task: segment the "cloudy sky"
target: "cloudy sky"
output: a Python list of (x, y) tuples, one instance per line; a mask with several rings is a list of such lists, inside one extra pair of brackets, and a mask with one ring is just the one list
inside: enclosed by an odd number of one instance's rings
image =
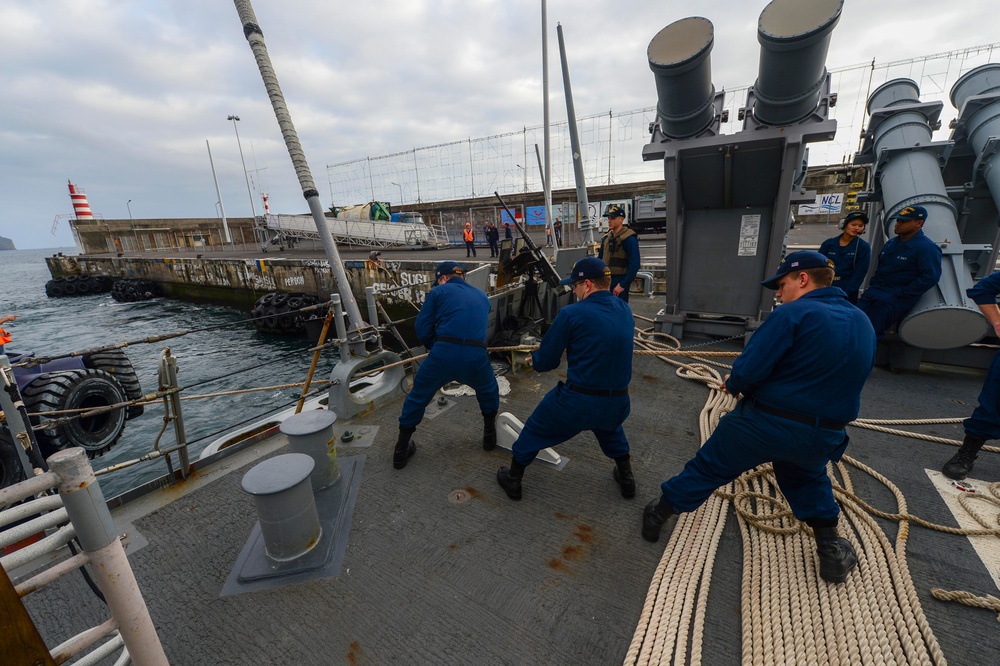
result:
[[(210, 143), (228, 217), (249, 216), (250, 205), (231, 115), (239, 115), (239, 134), (255, 191), (269, 191), (272, 213), (308, 212), (233, 3), (223, 0), (4, 0), (0, 5), (0, 235), (11, 237), (21, 249), (72, 246), (65, 216), (52, 236), (53, 220), (71, 213), (67, 179), (84, 188), (96, 216), (110, 219), (135, 218), (215, 217), (217, 199), (205, 142)], [(324, 205), (330, 205), (326, 165), (458, 140), (510, 132), (541, 123), (541, 0), (258, 0), (252, 3)], [(555, 32), (557, 23), (564, 25), (577, 116), (654, 106), (655, 90), (645, 48), (660, 28), (693, 14), (692, 3), (673, 0), (548, 0), (551, 121), (566, 120)], [(1000, 41), (995, 1), (883, 0), (877, 4), (848, 0), (830, 46), (828, 68), (908, 59)], [(757, 77), (756, 23), (764, 1), (721, 0), (701, 3), (697, 12), (714, 22), (713, 79), (717, 88), (748, 85)]]

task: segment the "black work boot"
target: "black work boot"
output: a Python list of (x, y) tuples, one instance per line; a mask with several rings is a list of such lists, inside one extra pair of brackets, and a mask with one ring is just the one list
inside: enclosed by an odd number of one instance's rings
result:
[(650, 502), (644, 509), (643, 513), (642, 536), (646, 541), (655, 542), (659, 540), (662, 528), (669, 518), (675, 514), (671, 505), (667, 499), (661, 495), (661, 497)]
[(484, 425), (483, 432), (483, 450), (490, 451), (496, 447), (497, 440), (496, 427), (496, 421), (497, 411), (489, 414), (483, 414), (483, 421)]
[(856, 567), (858, 560), (854, 548), (848, 540), (840, 537), (836, 527), (813, 527), (820, 564), (820, 577), (827, 582), (836, 583), (841, 583), (845, 581), (852, 570)]
[(985, 440), (977, 436), (966, 433), (963, 444), (958, 451), (942, 468), (942, 473), (949, 478), (956, 480), (960, 480), (965, 479), (972, 470), (977, 459), (979, 450), (985, 444)]
[(613, 477), (620, 487), (622, 497), (629, 499), (634, 498), (636, 493), (636, 487), (634, 478), (630, 463), (630, 455), (625, 455), (614, 459), (616, 463), (616, 467), (613, 471)]
[(405, 467), (410, 457), (414, 455), (415, 451), (415, 443), (411, 438), (416, 428), (408, 428), (400, 427), (398, 438), (393, 455), (393, 467), (396, 469), (401, 469)]
[(521, 482), (525, 467), (512, 459), (510, 467), (500, 467), (497, 472), (497, 481), (511, 500), (520, 500), (522, 497), (522, 489)]

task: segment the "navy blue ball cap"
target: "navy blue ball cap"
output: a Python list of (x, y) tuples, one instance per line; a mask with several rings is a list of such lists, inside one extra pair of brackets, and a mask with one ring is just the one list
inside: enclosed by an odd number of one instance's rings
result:
[(436, 271), (436, 280), (446, 275), (453, 275), (464, 276), (464, 267), (460, 263), (453, 261), (444, 261), (437, 264)]
[(861, 220), (866, 225), (870, 222), (867, 214), (862, 211), (852, 211), (845, 216), (844, 221), (845, 225), (851, 221), (857, 219)]
[(782, 259), (775, 275), (760, 284), (765, 287), (773, 290), (777, 289), (780, 278), (789, 273), (806, 269), (826, 267), (831, 269), (835, 266), (832, 261), (819, 252), (807, 250), (790, 253)]
[(570, 285), (574, 283), (585, 279), (596, 280), (606, 276), (610, 277), (611, 273), (604, 261), (596, 257), (586, 257), (577, 261), (568, 277), (561, 280), (559, 285)]
[(895, 215), (895, 219), (905, 221), (919, 220), (921, 221), (926, 220), (928, 215), (927, 210), (922, 206), (917, 205), (913, 206), (907, 206), (902, 209)]
[(626, 214), (622, 206), (615, 204), (609, 204), (606, 208), (604, 213), (604, 217), (609, 218), (616, 217), (620, 217), (625, 218)]

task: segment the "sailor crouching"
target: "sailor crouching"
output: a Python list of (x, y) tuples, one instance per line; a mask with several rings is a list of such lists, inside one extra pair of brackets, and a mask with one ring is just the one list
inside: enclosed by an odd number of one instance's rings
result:
[(575, 264), (569, 277), (560, 282), (564, 285), (571, 284), (578, 302), (561, 309), (531, 358), (534, 370), (544, 372), (558, 368), (565, 350), (567, 359), (567, 382), (561, 382), (546, 394), (527, 420), (512, 448), (511, 466), (499, 468), (496, 479), (510, 499), (519, 500), (522, 496), (522, 475), (541, 449), (555, 446), (586, 430), (593, 432), (604, 454), (617, 463), (612, 476), (618, 484), (623, 497), (630, 498), (635, 496), (635, 482), (630, 463), (629, 445), (622, 426), (631, 411), (628, 390), (632, 368), (634, 318), (628, 304), (610, 293), (611, 272), (599, 258), (589, 257), (580, 260)]
[(743, 396), (732, 412), (723, 417), (710, 437), (679, 474), (661, 484), (662, 495), (644, 508), (641, 536), (649, 541), (658, 541), (663, 524), (674, 514), (694, 511), (717, 489), (757, 466), (772, 461), (775, 479), (796, 518), (814, 529), (822, 579), (842, 583), (858, 562), (852, 544), (837, 534), (840, 509), (834, 498), (826, 463), (840, 460), (849, 442), (844, 426), (858, 416), (861, 391), (872, 368), (876, 345), (875, 333), (866, 315), (849, 303), (843, 290), (831, 286), (834, 276), (832, 262), (815, 251), (799, 251), (784, 257), (775, 276), (761, 284), (776, 291), (783, 304), (773, 310), (749, 341), (725, 381), (726, 392)]
[(405, 400), (399, 420), (399, 433), (393, 456), (393, 467), (402, 469), (417, 448), (412, 436), (423, 417), (426, 408), (440, 388), (453, 380), (470, 386), (475, 390), (484, 421), (483, 450), (492, 450), (496, 444), (495, 420), (499, 406), (499, 389), (486, 349), (486, 332), (490, 303), (485, 293), (465, 281), (463, 267), (455, 261), (443, 261), (436, 267), (436, 283), (431, 289), (415, 321), (416, 334), (429, 352), (416, 374), (413, 386)]

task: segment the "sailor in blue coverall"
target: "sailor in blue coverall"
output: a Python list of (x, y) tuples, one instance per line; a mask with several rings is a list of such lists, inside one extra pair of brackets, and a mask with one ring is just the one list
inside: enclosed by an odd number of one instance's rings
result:
[(531, 358), (535, 371), (544, 372), (558, 368), (565, 350), (567, 361), (567, 379), (548, 392), (529, 417), (513, 446), (511, 467), (501, 467), (496, 474), (498, 482), (510, 498), (517, 500), (522, 498), (521, 480), (525, 468), (533, 461), (540, 450), (557, 445), (586, 430), (593, 432), (604, 454), (617, 462), (613, 474), (623, 497), (635, 497), (635, 482), (630, 463), (629, 445), (622, 426), (630, 411), (628, 388), (631, 379), (634, 321), (630, 306), (610, 292), (611, 273), (605, 263), (598, 258), (587, 257), (576, 262), (569, 277), (560, 282), (564, 285), (572, 284), (578, 302), (562, 308)]
[[(960, 480), (965, 478), (972, 470), (979, 451), (987, 440), (1000, 439), (1000, 351), (994, 357), (989, 368), (978, 400), (978, 404), (971, 416), (963, 422), (965, 434), (964, 441), (958, 452), (943, 466), (942, 473), (953, 479)], [(1000, 270), (979, 281), (965, 293), (974, 301), (982, 312), (998, 337), (1000, 337), (1000, 309), (997, 304), (997, 300), (1000, 295)]]
[(725, 392), (743, 396), (733, 411), (722, 418), (711, 436), (679, 474), (661, 484), (662, 495), (644, 509), (642, 536), (655, 542), (665, 521), (676, 513), (695, 511), (715, 490), (762, 463), (772, 462), (776, 481), (796, 517), (814, 529), (822, 579), (842, 583), (858, 561), (852, 547), (837, 534), (839, 512), (826, 471), (827, 462), (840, 460), (849, 442), (844, 426), (858, 416), (862, 388), (873, 366), (876, 338), (867, 317), (847, 301), (844, 291), (831, 286), (834, 275), (831, 262), (816, 251), (798, 251), (785, 256), (775, 276), (761, 284), (775, 290), (782, 301), (749, 340), (724, 383)]
[(416, 374), (413, 386), (405, 400), (399, 420), (399, 434), (393, 456), (393, 466), (401, 470), (415, 451), (415, 443), (411, 438), (436, 392), (448, 382), (457, 381), (470, 386), (475, 390), (484, 421), (483, 449), (492, 450), (496, 443), (495, 419), (499, 406), (499, 390), (486, 349), (486, 332), (490, 303), (485, 293), (465, 281), (463, 267), (456, 262), (444, 261), (436, 267), (436, 281), (420, 310), (415, 322), (416, 333), (429, 352)]
[(941, 274), (942, 253), (939, 247), (923, 233), (922, 228), (927, 217), (927, 210), (921, 206), (907, 206), (899, 211), (895, 218), (894, 232), (896, 236), (887, 242), (880, 253), (877, 266), (868, 286), (858, 301), (858, 307), (867, 314), (879, 340), (889, 327), (899, 321), (911, 310), (926, 291), (937, 284)]
[(843, 231), (840, 235), (826, 240), (822, 243), (818, 251), (834, 262), (835, 277), (833, 285), (843, 290), (852, 304), (857, 304), (861, 286), (870, 266), (870, 245), (859, 236), (865, 232), (869, 217), (863, 211), (852, 211), (845, 216), (838, 227)]

